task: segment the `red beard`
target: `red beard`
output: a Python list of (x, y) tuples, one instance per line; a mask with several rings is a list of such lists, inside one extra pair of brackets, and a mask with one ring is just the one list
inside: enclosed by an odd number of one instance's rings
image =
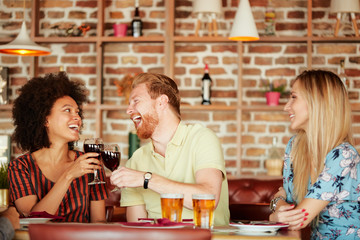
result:
[(139, 138), (143, 139), (147, 139), (151, 137), (155, 129), (159, 122), (158, 116), (155, 114), (147, 114), (142, 116), (141, 123), (138, 127), (137, 130), (137, 134)]

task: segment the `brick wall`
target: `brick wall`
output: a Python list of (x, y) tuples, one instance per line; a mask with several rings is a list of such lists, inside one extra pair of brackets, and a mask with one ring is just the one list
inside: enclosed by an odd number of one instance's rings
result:
[[(199, 105), (201, 101), (201, 79), (203, 72), (204, 63), (208, 63), (213, 81), (212, 103), (218, 105), (236, 105), (238, 84), (237, 73), (237, 44), (233, 42), (225, 43), (176, 43), (174, 77), (180, 88), (183, 104)], [(277, 80), (286, 84), (289, 91), (290, 82), (307, 67), (307, 43), (254, 43), (250, 42), (243, 45), (243, 94), (242, 104), (247, 105), (265, 104), (265, 100), (261, 80)], [(127, 73), (142, 72), (164, 72), (164, 47), (162, 43), (106, 43), (104, 47), (104, 85), (104, 104), (126, 105), (124, 98), (118, 96), (114, 81), (122, 79)], [(274, 136), (279, 139), (281, 148), (285, 148), (287, 141), (294, 133), (290, 131), (287, 114), (281, 111), (275, 112), (251, 112), (245, 111), (242, 115), (242, 173), (265, 174), (264, 162)], [(39, 74), (57, 71), (62, 67), (69, 74), (70, 78), (83, 81), (89, 90), (90, 104), (95, 102), (97, 89), (95, 84), (96, 78), (96, 47), (94, 43), (60, 43), (56, 44), (44, 44), (52, 49), (53, 54), (39, 58)], [(63, 28), (84, 23), (92, 27), (87, 36), (96, 36), (97, 12), (97, 1), (47, 1), (41, 1), (40, 16), (40, 36), (52, 36), (58, 33), (51, 27), (58, 25)], [(325, 43), (319, 42), (313, 44), (313, 67), (327, 69), (338, 73), (340, 59), (345, 59), (346, 73), (350, 80), (351, 103), (358, 103), (360, 86), (359, 58), (360, 43)], [(182, 110), (182, 119), (189, 123), (201, 123), (215, 131), (221, 140), (228, 173), (234, 175), (236, 171), (236, 130), (237, 126), (236, 113), (232, 111), (208, 111), (198, 112)], [(307, 0), (290, 1), (286, 0), (272, 0), (276, 12), (276, 30), (278, 36), (307, 36)], [(127, 145), (128, 132), (134, 128), (124, 111), (107, 110), (102, 113), (103, 121), (103, 137), (106, 142), (115, 142), (120, 145), (123, 159), (127, 159)], [(165, 14), (164, 0), (140, 0), (140, 12), (144, 25), (144, 34), (164, 36)], [(0, 0), (0, 37), (13, 37), (17, 35), (23, 16), (22, 1), (12, 1)], [(16, 98), (18, 88), (24, 84), (29, 77), (30, 57), (19, 57), (0, 55), (0, 64), (10, 67), (10, 96), (11, 102)], [(130, 23), (133, 15), (133, 0), (110, 1), (105, 0), (105, 36), (111, 36), (113, 23)], [(335, 24), (334, 14), (329, 14), (330, 1), (313, 0), (313, 35), (318, 36), (332, 36)], [(192, 0), (176, 0), (176, 8), (175, 35), (184, 36), (194, 35), (196, 19), (192, 15)], [(239, 0), (223, 0), (223, 14), (218, 20), (219, 35), (226, 37), (229, 33)], [(264, 32), (263, 18), (267, 0), (249, 0), (260, 36)], [(82, 138), (95, 135), (95, 111), (86, 110)], [(0, 134), (11, 134), (13, 130), (10, 110), (0, 110)], [(360, 113), (355, 112), (353, 127), (358, 149), (360, 149)], [(353, 35), (353, 30), (344, 19), (340, 35)], [(30, 2), (28, 0), (25, 17), (30, 28)], [(13, 146), (13, 157), (21, 153)], [(199, 34), (207, 35), (204, 25)], [(283, 96), (280, 103), (284, 103), (288, 100)]]

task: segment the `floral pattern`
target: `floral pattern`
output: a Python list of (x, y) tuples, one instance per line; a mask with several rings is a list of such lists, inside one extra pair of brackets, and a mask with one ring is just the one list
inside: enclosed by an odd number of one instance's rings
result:
[[(312, 234), (311, 239), (360, 239), (360, 181), (359, 177), (360, 171), (360, 156), (354, 147), (348, 143), (345, 142), (330, 151), (326, 156), (324, 169), (314, 184), (309, 180), (308, 192), (305, 198), (310, 198), (328, 201), (330, 203), (319, 213), (319, 224), (312, 228)], [(283, 174), (284, 186), (287, 196), (287, 202), (291, 203), (295, 202), (292, 195), (293, 189), (293, 169), (290, 154), (294, 137), (292, 137), (289, 142), (286, 148), (285, 154)]]

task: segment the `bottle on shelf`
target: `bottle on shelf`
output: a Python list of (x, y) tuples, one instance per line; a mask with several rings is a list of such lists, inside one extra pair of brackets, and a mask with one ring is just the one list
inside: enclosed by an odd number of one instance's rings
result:
[(208, 64), (205, 64), (204, 77), (203, 75), (202, 82), (202, 105), (211, 105), (210, 96), (211, 98), (211, 85), (212, 81), (210, 77), (209, 72)]
[(272, 5), (272, 4), (271, 0), (269, 0), (268, 4), (265, 11), (265, 35), (269, 36), (273, 36), (276, 35), (275, 30), (275, 20), (276, 18), (275, 9)]
[(267, 159), (266, 160), (265, 165), (267, 169), (267, 174), (271, 176), (282, 176), (283, 159), (283, 155), (280, 149), (277, 144), (277, 137), (273, 137), (272, 145), (270, 149), (269, 150), (269, 154)]
[(349, 78), (348, 80), (347, 76), (345, 72), (345, 62), (342, 58), (342, 60), (340, 60), (340, 71), (339, 76), (343, 83), (346, 88), (347, 90), (349, 86)]
[(142, 36), (142, 29), (143, 25), (142, 21), (140, 17), (139, 10), (139, 0), (135, 0), (135, 8), (134, 17), (131, 23), (132, 35), (134, 37), (138, 37)]

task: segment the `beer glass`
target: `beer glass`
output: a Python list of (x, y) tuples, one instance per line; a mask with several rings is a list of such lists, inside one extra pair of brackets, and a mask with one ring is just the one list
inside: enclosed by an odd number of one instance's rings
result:
[(215, 204), (215, 195), (211, 194), (193, 194), (192, 197), (193, 205), (194, 219), (194, 223), (195, 227), (205, 228), (209, 229), (213, 227), (214, 216)]
[(166, 218), (173, 222), (182, 222), (182, 218), (183, 200), (184, 196), (183, 194), (171, 193), (160, 194), (161, 200), (162, 218)]

